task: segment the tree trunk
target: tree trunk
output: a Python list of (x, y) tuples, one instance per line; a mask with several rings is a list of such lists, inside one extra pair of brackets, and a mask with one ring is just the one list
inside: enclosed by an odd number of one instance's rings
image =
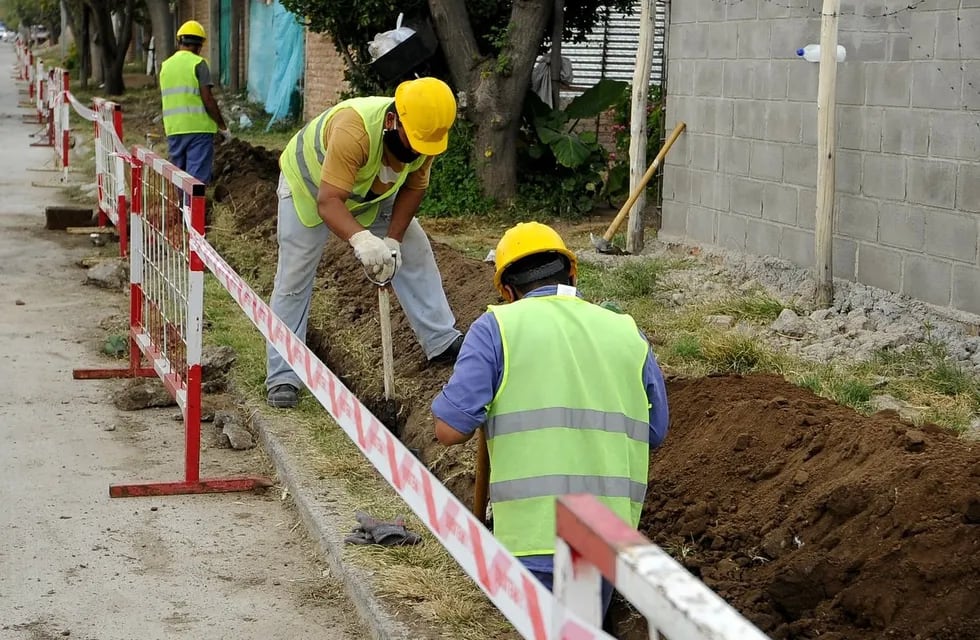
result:
[(503, 204), (512, 202), (517, 192), (516, 142), (525, 97), (529, 87), (532, 68), (550, 16), (553, 10), (553, 3), (536, 0), (514, 0), (505, 40), (497, 59), (480, 60), (476, 41), (463, 3), (452, 0), (428, 0), (438, 36), (446, 56), (454, 84), (467, 90), (467, 109), (472, 109), (476, 127), (473, 152), (474, 167), (484, 193)]
[(175, 34), (174, 17), (171, 12), (169, 0), (145, 0), (152, 26), (155, 56), (154, 64), (156, 75), (159, 76), (160, 64), (175, 52)]
[(120, 21), (119, 35), (117, 39), (114, 21), (112, 13), (105, 3), (94, 0), (88, 0), (87, 4), (91, 7), (98, 32), (102, 62), (104, 88), (107, 94), (113, 96), (122, 95), (125, 91), (125, 86), (123, 78), (123, 71), (126, 61), (127, 53), (132, 37), (132, 30), (135, 0), (127, 0)]
[(90, 10), (85, 4), (81, 8), (81, 27), (76, 36), (76, 43), (78, 48), (79, 54), (80, 77), (79, 78), (81, 88), (87, 89), (91, 75), (92, 66), (90, 22)]

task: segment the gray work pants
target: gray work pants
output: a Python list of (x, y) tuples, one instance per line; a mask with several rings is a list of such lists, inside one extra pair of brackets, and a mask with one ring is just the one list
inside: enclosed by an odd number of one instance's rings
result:
[[(315, 274), (331, 233), (325, 224), (310, 228), (301, 223), (295, 209), (292, 196), (284, 179), (280, 174), (278, 193), (278, 263), (270, 306), (275, 314), (301, 339), (305, 341)], [(443, 352), (461, 333), (455, 328), (455, 319), (446, 298), (441, 277), (428, 239), (417, 220), (413, 219), (406, 231), (401, 246), (402, 264), (392, 281), (392, 287), (425, 354), (430, 358)], [(301, 389), (299, 378), (271, 344), (267, 344), (267, 370), (266, 387), (270, 389), (281, 384), (289, 384)], [(374, 234), (384, 238), (390, 222), (394, 198), (389, 198), (382, 206), (376, 220), (368, 229)], [(364, 276), (364, 288), (374, 287)]]

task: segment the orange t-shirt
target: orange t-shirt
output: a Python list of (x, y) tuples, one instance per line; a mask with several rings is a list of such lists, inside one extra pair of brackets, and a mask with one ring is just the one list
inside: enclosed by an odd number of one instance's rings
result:
[[(370, 153), (370, 140), (360, 115), (352, 108), (345, 108), (338, 111), (325, 126), (323, 134), (326, 153), (321, 173), (321, 180), (336, 188), (350, 192), (353, 188), (358, 170), (367, 163)], [(377, 195), (385, 194), (396, 181), (398, 174), (403, 170), (404, 165), (384, 147), (381, 168), (372, 185), (372, 192)], [(403, 187), (409, 189), (424, 190), (428, 187), (432, 157), (428, 157), (420, 167), (408, 175)]]

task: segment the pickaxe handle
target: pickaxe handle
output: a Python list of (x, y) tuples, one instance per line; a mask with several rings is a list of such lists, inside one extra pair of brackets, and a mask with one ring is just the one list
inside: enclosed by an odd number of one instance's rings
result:
[(482, 523), (486, 524), (486, 516), (488, 501), (488, 495), (490, 464), (488, 449), (486, 440), (485, 429), (481, 427), (478, 430), (477, 439), (475, 473), (475, 483), (473, 507), (473, 513)]

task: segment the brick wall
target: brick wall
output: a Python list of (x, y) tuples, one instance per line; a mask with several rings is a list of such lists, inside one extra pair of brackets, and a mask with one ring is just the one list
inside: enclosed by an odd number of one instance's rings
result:
[(336, 103), (341, 92), (345, 89), (344, 74), (344, 62), (330, 38), (321, 34), (307, 32), (305, 52), (304, 87), (304, 119), (308, 120)]
[[(840, 43), (847, 48), (847, 61), (838, 67), (838, 136), (836, 221), (834, 231), (834, 275), (910, 295), (928, 302), (980, 313), (980, 264), (977, 241), (980, 218), (980, 12), (977, 2), (913, 3), (917, 8), (882, 17), (889, 2), (846, 3), (840, 21)], [(689, 127), (666, 160), (662, 237), (784, 257), (802, 266), (813, 266), (814, 256), (818, 65), (796, 58), (795, 49), (819, 41), (821, 1), (811, 0), (794, 9), (766, 0), (689, 0), (672, 4), (668, 59), (667, 130), (683, 119)]]

